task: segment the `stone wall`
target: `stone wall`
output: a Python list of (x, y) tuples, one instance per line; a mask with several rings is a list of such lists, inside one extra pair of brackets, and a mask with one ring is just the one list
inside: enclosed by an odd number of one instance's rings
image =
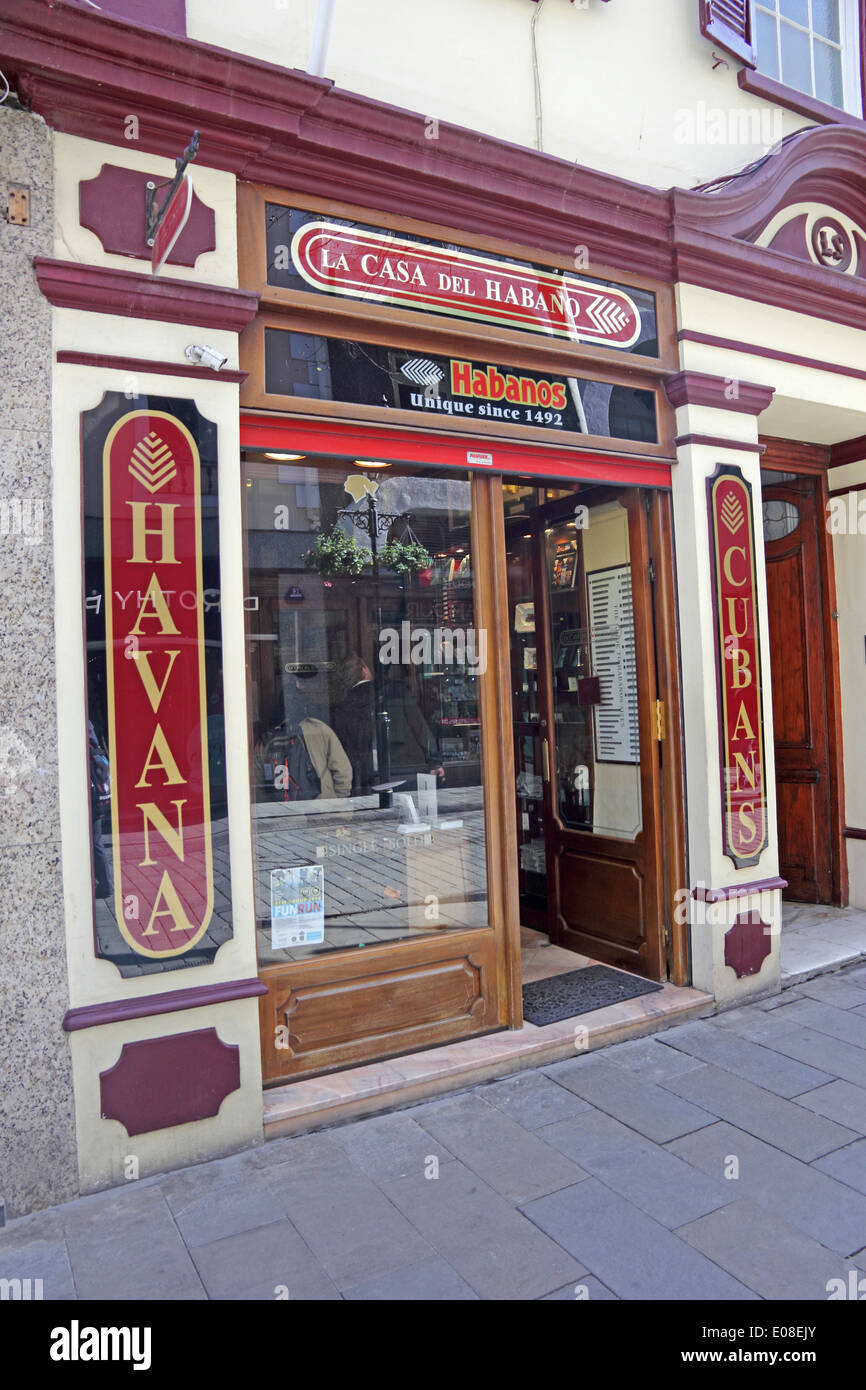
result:
[[(0, 1189), (10, 1217), (75, 1196), (78, 1186), (72, 1078), (68, 1039), (61, 1026), (68, 1003), (67, 967), (58, 801), (57, 718), (55, 676), (51, 421), (52, 357), (51, 308), (38, 289), (31, 258), (53, 254), (53, 136), (42, 120), (16, 107), (13, 99), (0, 106), (0, 299), (3, 305), (3, 332), (0, 341)], [(30, 189), (30, 226), (12, 226), (6, 219), (7, 183), (25, 183)]]

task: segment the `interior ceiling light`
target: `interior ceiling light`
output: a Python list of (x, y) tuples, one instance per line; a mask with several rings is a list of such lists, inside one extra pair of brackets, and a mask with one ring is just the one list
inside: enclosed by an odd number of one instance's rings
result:
[(307, 456), (299, 454), (282, 452), (271, 452), (265, 451), (264, 457), (272, 460), (284, 462), (291, 461), (296, 461), (304, 459)]
[(385, 469), (391, 466), (390, 462), (379, 461), (361, 460), (354, 460), (354, 466), (364, 469)]

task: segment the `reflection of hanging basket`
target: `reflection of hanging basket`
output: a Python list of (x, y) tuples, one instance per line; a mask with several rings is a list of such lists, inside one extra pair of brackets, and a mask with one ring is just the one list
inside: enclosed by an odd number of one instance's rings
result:
[(330, 532), (320, 534), (311, 549), (303, 555), (305, 568), (317, 570), (321, 575), (358, 575), (373, 564), (372, 550), (367, 546), (362, 546), (335, 525)]
[(421, 571), (428, 570), (432, 567), (432, 556), (416, 539), (408, 542), (390, 541), (378, 551), (378, 559), (382, 566), (400, 574), (417, 573)]

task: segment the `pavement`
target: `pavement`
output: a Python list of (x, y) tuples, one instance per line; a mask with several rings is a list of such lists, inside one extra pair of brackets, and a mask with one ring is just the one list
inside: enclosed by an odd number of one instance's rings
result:
[(134, 1183), (16, 1220), (0, 1232), (0, 1279), (43, 1279), (43, 1298), (62, 1300), (575, 1300), (817, 1300), (866, 1294), (866, 965), (860, 964), (797, 985), (773, 998), (398, 1111), (308, 1135), (274, 1140), (240, 1154)]

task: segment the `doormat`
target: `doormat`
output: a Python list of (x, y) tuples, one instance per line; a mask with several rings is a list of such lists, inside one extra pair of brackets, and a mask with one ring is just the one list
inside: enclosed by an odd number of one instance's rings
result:
[(660, 991), (661, 984), (602, 965), (596, 965), (532, 982), (524, 986), (522, 991), (524, 1020), (538, 1026), (543, 1026), (596, 1010), (622, 1001)]

